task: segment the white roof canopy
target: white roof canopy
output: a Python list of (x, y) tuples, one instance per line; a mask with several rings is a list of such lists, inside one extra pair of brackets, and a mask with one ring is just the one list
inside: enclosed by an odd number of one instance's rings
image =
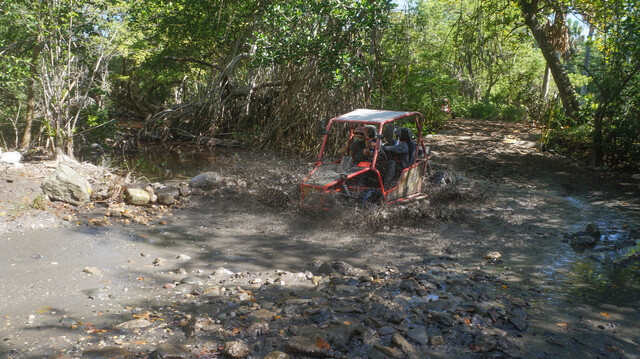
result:
[(413, 115), (417, 112), (392, 111), (382, 110), (362, 109), (358, 109), (353, 111), (339, 116), (333, 119), (335, 121), (345, 122), (372, 123), (383, 123), (392, 120)]

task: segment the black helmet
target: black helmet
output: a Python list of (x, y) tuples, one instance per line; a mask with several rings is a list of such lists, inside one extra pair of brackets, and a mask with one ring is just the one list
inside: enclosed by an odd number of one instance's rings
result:
[(400, 141), (404, 141), (407, 142), (411, 140), (411, 133), (410, 129), (406, 128), (401, 128), (400, 131), (400, 135), (399, 137)]
[(384, 127), (383, 131), (383, 135), (385, 139), (388, 143), (392, 142), (394, 138), (395, 128), (393, 124), (388, 124)]

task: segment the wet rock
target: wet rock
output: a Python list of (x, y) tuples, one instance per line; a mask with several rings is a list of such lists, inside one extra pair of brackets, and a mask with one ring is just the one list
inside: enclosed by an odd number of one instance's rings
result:
[(268, 354), (268, 355), (263, 358), (265, 359), (290, 359), (290, 356), (287, 354), (283, 352), (277, 351), (275, 351)]
[(407, 332), (407, 336), (411, 339), (417, 343), (422, 345), (426, 345), (429, 339), (426, 327), (422, 326), (419, 326), (412, 329)]
[(356, 274), (355, 269), (353, 266), (343, 261), (336, 261), (332, 263), (332, 265), (333, 269), (339, 273), (346, 276), (353, 276)]
[(396, 349), (395, 349), (378, 344), (375, 344), (374, 347), (377, 350), (381, 352), (385, 355), (391, 358), (401, 358), (404, 356), (402, 352)]
[(527, 329), (527, 314), (525, 310), (520, 307), (516, 307), (511, 311), (511, 315), (509, 316), (509, 320), (518, 330), (523, 331)]
[(94, 348), (85, 350), (82, 354), (82, 358), (96, 359), (111, 358), (118, 359), (133, 358), (135, 357), (135, 353), (120, 347), (106, 347), (102, 348)]
[(91, 187), (88, 181), (69, 166), (60, 164), (55, 171), (55, 172), (46, 178), (41, 185), (42, 190), (51, 200), (55, 200), (76, 205), (83, 205), (90, 202), (91, 191)]
[(328, 275), (335, 272), (334, 268), (333, 267), (330, 263), (326, 262), (324, 262), (317, 268), (316, 272), (319, 274), (326, 275)]
[(99, 227), (109, 226), (111, 224), (108, 218), (104, 217), (102, 218), (93, 218), (88, 221), (88, 224), (92, 226)]
[(597, 223), (594, 222), (589, 224), (586, 227), (586, 232), (590, 234), (591, 236), (595, 237), (600, 238), (601, 234), (600, 229)]
[(223, 267), (220, 267), (218, 268), (210, 275), (216, 278), (221, 277), (225, 277), (234, 275), (235, 273)]
[(310, 335), (308, 336), (295, 336), (290, 338), (287, 342), (285, 347), (288, 352), (305, 356), (319, 358), (331, 357), (332, 355), (329, 345), (321, 336)]
[(474, 352), (486, 352), (492, 350), (496, 347), (497, 341), (493, 336), (488, 333), (483, 331), (477, 335), (474, 341), (472, 348)]
[(372, 345), (376, 343), (380, 340), (379, 335), (377, 331), (370, 328), (365, 328), (361, 330), (359, 330), (362, 342), (366, 345)]
[(144, 328), (148, 327), (152, 325), (152, 323), (144, 319), (136, 319), (125, 322), (124, 322), (116, 326), (119, 329), (135, 329)]
[(193, 285), (189, 284), (181, 284), (183, 285), (179, 285), (174, 288), (175, 289), (174, 292), (180, 294), (191, 294), (195, 289), (195, 287)]
[(219, 296), (220, 294), (220, 288), (216, 286), (212, 286), (203, 289), (203, 293), (204, 295), (213, 296)]
[(309, 273), (304, 273), (300, 272), (296, 273), (285, 272), (280, 275), (276, 280), (276, 282), (292, 283), (293, 282), (304, 282), (313, 276)]
[(190, 188), (195, 188), (203, 190), (210, 190), (219, 187), (222, 183), (222, 176), (216, 172), (205, 172), (195, 176), (189, 183)]
[(517, 297), (509, 297), (510, 302), (514, 305), (519, 307), (523, 307), (527, 305), (527, 303), (524, 299)]
[(269, 311), (265, 309), (259, 309), (252, 313), (252, 317), (262, 320), (269, 320), (273, 318), (274, 317), (274, 313)]
[(157, 200), (157, 196), (155, 195), (155, 191), (153, 187), (150, 185), (148, 185), (144, 187), (144, 190), (148, 192), (150, 196), (150, 200), (152, 203), (156, 203)]
[(437, 322), (443, 325), (448, 327), (452, 325), (452, 318), (450, 314), (445, 312), (432, 312), (431, 314), (431, 318), (435, 320)]
[(151, 201), (151, 195), (145, 189), (134, 187), (130, 187), (125, 190), (124, 197), (127, 204), (139, 206), (144, 206), (148, 205)]
[(187, 197), (191, 195), (192, 193), (193, 192), (191, 187), (186, 183), (180, 183), (179, 188), (178, 186), (179, 191), (179, 195), (183, 197)]
[(225, 344), (224, 354), (229, 357), (237, 359), (246, 357), (250, 352), (248, 345), (243, 341), (238, 340), (236, 341), (232, 341)]
[(20, 163), (22, 159), (22, 156), (20, 152), (14, 151), (10, 151), (12, 152), (5, 152), (0, 154), (0, 162), (13, 164)]
[(442, 336), (438, 335), (434, 336), (433, 335), (430, 339), (430, 345), (435, 346), (440, 346), (444, 344), (444, 340)]
[(578, 235), (572, 235), (570, 239), (570, 245), (575, 248), (581, 249), (589, 247), (594, 246), (598, 239), (591, 235), (587, 234), (580, 234)]
[(401, 334), (397, 333), (394, 333), (391, 339), (391, 344), (397, 347), (404, 353), (411, 358), (416, 358), (418, 357), (417, 352), (414, 346), (409, 343)]
[(192, 353), (185, 347), (179, 344), (173, 343), (162, 343), (149, 355), (148, 359), (184, 359), (193, 357)]
[(396, 332), (397, 331), (395, 328), (388, 326), (384, 326), (378, 329), (378, 333), (383, 336), (392, 334)]
[(155, 191), (157, 198), (157, 203), (164, 205), (170, 205), (174, 203), (176, 199), (180, 198), (180, 193), (178, 188), (170, 186), (166, 186), (160, 188)]
[(194, 336), (201, 331), (211, 331), (221, 327), (220, 325), (216, 325), (215, 321), (211, 319), (207, 314), (203, 314), (201, 315), (193, 316), (182, 328), (187, 338)]
[(182, 284), (202, 285), (204, 284), (204, 280), (202, 278), (194, 276), (189, 276), (184, 278), (179, 282)]
[(491, 251), (493, 252), (489, 252), (484, 255), (484, 259), (493, 262), (497, 262), (501, 261), (501, 257), (502, 257), (501, 253), (500, 253), (496, 251)]
[(253, 338), (257, 338), (258, 337), (267, 335), (270, 333), (270, 329), (268, 323), (264, 323), (260, 322), (262, 323), (254, 323), (248, 328), (247, 329), (247, 335)]

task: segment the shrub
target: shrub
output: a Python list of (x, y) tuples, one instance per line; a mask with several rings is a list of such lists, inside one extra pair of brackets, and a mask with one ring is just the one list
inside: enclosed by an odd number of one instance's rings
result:
[(500, 120), (514, 122), (525, 120), (529, 117), (526, 109), (520, 106), (507, 105), (502, 108), (498, 117)]
[(495, 119), (499, 115), (500, 111), (498, 107), (494, 104), (490, 103), (477, 103), (468, 107), (467, 112), (468, 112), (468, 116), (474, 118), (482, 120), (486, 120)]

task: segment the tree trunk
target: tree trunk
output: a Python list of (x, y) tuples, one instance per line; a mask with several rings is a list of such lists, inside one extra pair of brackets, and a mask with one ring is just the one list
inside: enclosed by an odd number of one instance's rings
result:
[(29, 66), (29, 77), (27, 80), (27, 105), (25, 122), (25, 126), (19, 149), (24, 150), (28, 148), (31, 142), (31, 131), (34, 117), (35, 107), (35, 89), (36, 79), (38, 72), (37, 62), (42, 48), (42, 45), (38, 37), (35, 47), (33, 49), (31, 60)]
[(520, 6), (525, 22), (535, 39), (548, 65), (557, 87), (559, 95), (561, 99), (566, 112), (567, 116), (571, 117), (575, 117), (580, 108), (579, 102), (577, 100), (575, 91), (571, 82), (565, 71), (563, 66), (552, 45), (542, 27), (539, 23), (537, 14), (539, 10), (538, 4), (538, 0), (520, 0)]
[(545, 67), (545, 70), (543, 80), (541, 95), (541, 98), (543, 101), (546, 100), (548, 93), (549, 87), (550, 69), (548, 63)]

